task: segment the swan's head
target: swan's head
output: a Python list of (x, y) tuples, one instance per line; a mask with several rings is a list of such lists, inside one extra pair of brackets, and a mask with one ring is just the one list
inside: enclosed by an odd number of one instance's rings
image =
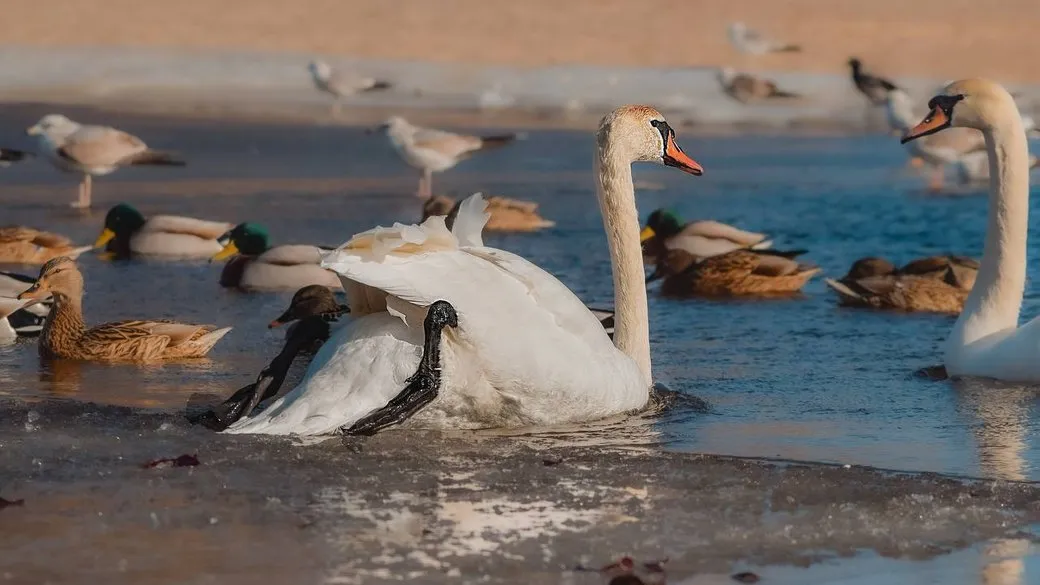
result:
[(930, 111), (924, 120), (908, 132), (902, 139), (903, 143), (938, 132), (949, 127), (966, 127), (984, 131), (992, 129), (994, 121), (1007, 111), (1017, 112), (1017, 107), (1011, 95), (1000, 85), (994, 82), (982, 79), (975, 78), (952, 82), (941, 93), (930, 100), (928, 106)]
[(74, 260), (69, 257), (62, 256), (53, 259), (44, 264), (35, 283), (16, 297), (20, 300), (29, 299), (40, 301), (52, 295), (60, 295), (77, 298), (81, 297), (83, 292), (83, 278)]
[(597, 136), (600, 149), (611, 151), (631, 162), (639, 161), (654, 162), (677, 168), (690, 174), (698, 176), (703, 174), (703, 167), (684, 153), (675, 141), (674, 132), (661, 113), (649, 106), (631, 105), (618, 108), (602, 119)]
[(745, 23), (739, 21), (729, 24), (728, 31), (731, 39), (740, 39), (744, 37), (747, 29)]

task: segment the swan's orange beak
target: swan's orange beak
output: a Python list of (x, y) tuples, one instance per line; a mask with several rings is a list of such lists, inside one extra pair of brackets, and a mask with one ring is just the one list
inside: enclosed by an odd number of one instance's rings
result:
[(921, 137), (936, 133), (950, 125), (950, 118), (946, 114), (941, 107), (934, 107), (924, 120), (906, 133), (901, 140), (901, 145)]
[(677, 168), (683, 171), (696, 176), (702, 175), (704, 171), (700, 164), (695, 161), (683, 152), (674, 139), (674, 135), (670, 131), (666, 141), (663, 159), (663, 164)]

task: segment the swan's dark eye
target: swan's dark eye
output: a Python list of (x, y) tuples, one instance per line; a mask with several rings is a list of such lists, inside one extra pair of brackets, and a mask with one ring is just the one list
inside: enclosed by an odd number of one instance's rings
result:
[(662, 144), (667, 147), (669, 136), (674, 135), (674, 131), (670, 127), (668, 123), (662, 120), (653, 119), (649, 123), (662, 135)]
[(951, 117), (954, 106), (966, 97), (962, 94), (949, 96), (943, 95), (933, 97), (928, 103), (929, 110), (941, 109), (948, 117)]

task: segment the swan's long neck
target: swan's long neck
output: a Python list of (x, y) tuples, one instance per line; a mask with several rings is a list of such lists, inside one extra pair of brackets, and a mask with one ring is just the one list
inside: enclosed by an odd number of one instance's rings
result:
[(597, 162), (598, 180), (598, 197), (611, 256), (615, 301), (615, 328), (614, 341), (617, 348), (634, 360), (642, 372), (648, 386), (652, 383), (647, 300), (644, 269), (639, 237), (640, 227), (635, 201), (631, 168), (632, 160), (612, 145), (608, 135), (600, 135)]
[(1015, 110), (1004, 115), (991, 129), (984, 132), (990, 167), (990, 190), (988, 220), (983, 255), (977, 279), (951, 337), (956, 337), (962, 343), (969, 343), (998, 331), (1017, 327), (1026, 275), (1026, 248), (1028, 231), (1029, 161), (1027, 141), (1019, 113)]

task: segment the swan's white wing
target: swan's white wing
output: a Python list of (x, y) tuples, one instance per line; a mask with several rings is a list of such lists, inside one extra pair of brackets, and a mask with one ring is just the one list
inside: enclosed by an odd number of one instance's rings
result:
[(491, 215), (487, 211), (488, 204), (481, 194), (477, 193), (463, 200), (459, 207), (452, 229), (452, 234), (457, 238), (459, 247), (483, 247), (482, 232)]

